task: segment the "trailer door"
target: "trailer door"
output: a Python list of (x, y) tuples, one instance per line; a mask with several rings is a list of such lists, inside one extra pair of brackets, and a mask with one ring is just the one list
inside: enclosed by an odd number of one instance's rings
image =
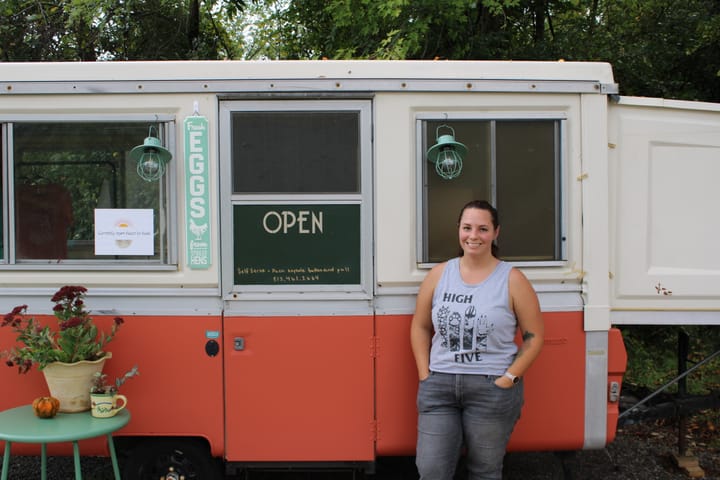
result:
[(611, 218), (611, 321), (616, 324), (701, 323), (720, 323), (720, 250), (717, 243), (720, 236), (720, 187), (720, 105), (704, 103), (642, 98), (620, 97), (619, 101), (609, 106), (609, 142)]
[(372, 216), (370, 100), (277, 100), (222, 101), (220, 107), (221, 215), (222, 286), (225, 301), (224, 332), (226, 459), (238, 462), (372, 461), (375, 441), (373, 391)]

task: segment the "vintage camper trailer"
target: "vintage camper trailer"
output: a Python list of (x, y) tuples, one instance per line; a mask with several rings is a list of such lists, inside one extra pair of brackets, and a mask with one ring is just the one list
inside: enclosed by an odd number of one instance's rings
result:
[[(414, 455), (417, 377), (409, 345), (409, 325), (419, 284), (431, 266), (457, 254), (456, 216), (466, 201), (482, 197), (496, 204), (502, 217), (501, 255), (526, 273), (538, 293), (546, 325), (545, 348), (526, 378), (526, 404), (509, 446), (514, 450), (600, 449), (614, 438), (626, 352), (616, 324), (720, 324), (720, 222), (712, 210), (720, 201), (715, 179), (720, 176), (720, 105), (621, 97), (609, 64), (561, 62), (271, 61), (265, 62), (177, 62), (0, 64), (0, 124), (2, 128), (2, 255), (0, 259), (0, 312), (27, 303), (30, 314), (51, 316), (50, 295), (62, 285), (83, 285), (89, 289), (88, 304), (97, 320), (125, 319), (105, 369), (112, 376), (138, 363), (142, 375), (123, 387), (133, 419), (115, 438), (127, 457), (124, 474), (129, 478), (158, 478), (171, 472), (210, 479), (219, 458), (228, 472), (259, 465), (323, 464), (371, 467), (378, 457)], [(15, 369), (2, 368), (0, 410), (22, 405), (47, 391), (40, 371), (19, 376)], [(467, 148), (461, 167), (429, 161), (427, 153), (445, 134)], [(173, 156), (167, 163), (149, 163), (130, 152), (150, 137)], [(103, 442), (82, 444), (84, 454), (103, 453)], [(12, 344), (11, 332), (0, 330), (2, 348)]]

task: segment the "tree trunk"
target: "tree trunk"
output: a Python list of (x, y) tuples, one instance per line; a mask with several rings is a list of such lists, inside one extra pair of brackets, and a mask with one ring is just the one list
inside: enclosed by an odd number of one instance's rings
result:
[(196, 45), (200, 30), (200, 16), (199, 9), (200, 7), (199, 0), (190, 0), (189, 4), (188, 19), (188, 28), (187, 33), (190, 50), (194, 49)]
[(545, 0), (536, 0), (533, 2), (534, 6), (535, 30), (534, 39), (536, 44), (541, 42), (544, 40), (545, 26)]

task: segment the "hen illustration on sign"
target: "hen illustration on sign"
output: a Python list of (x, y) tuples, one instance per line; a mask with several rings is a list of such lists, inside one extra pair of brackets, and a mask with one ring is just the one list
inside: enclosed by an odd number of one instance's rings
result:
[(193, 269), (208, 269), (211, 264), (210, 221), (208, 177), (208, 122), (206, 118), (201, 116), (191, 116), (186, 118), (184, 122), (185, 144), (186, 198), (186, 237), (188, 266)]

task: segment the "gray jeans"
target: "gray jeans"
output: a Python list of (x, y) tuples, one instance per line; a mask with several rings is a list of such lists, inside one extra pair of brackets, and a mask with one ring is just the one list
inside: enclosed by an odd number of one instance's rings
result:
[(499, 377), (484, 375), (458, 375), (431, 372), (428, 378), (420, 382), (417, 399), (418, 417), (418, 434), (416, 463), (421, 480), (452, 480), (463, 445), (467, 451), (467, 480), (501, 480), (503, 463), (506, 447), (515, 424), (518, 420), (523, 403), (523, 381), (508, 389), (497, 387), (493, 382)]

